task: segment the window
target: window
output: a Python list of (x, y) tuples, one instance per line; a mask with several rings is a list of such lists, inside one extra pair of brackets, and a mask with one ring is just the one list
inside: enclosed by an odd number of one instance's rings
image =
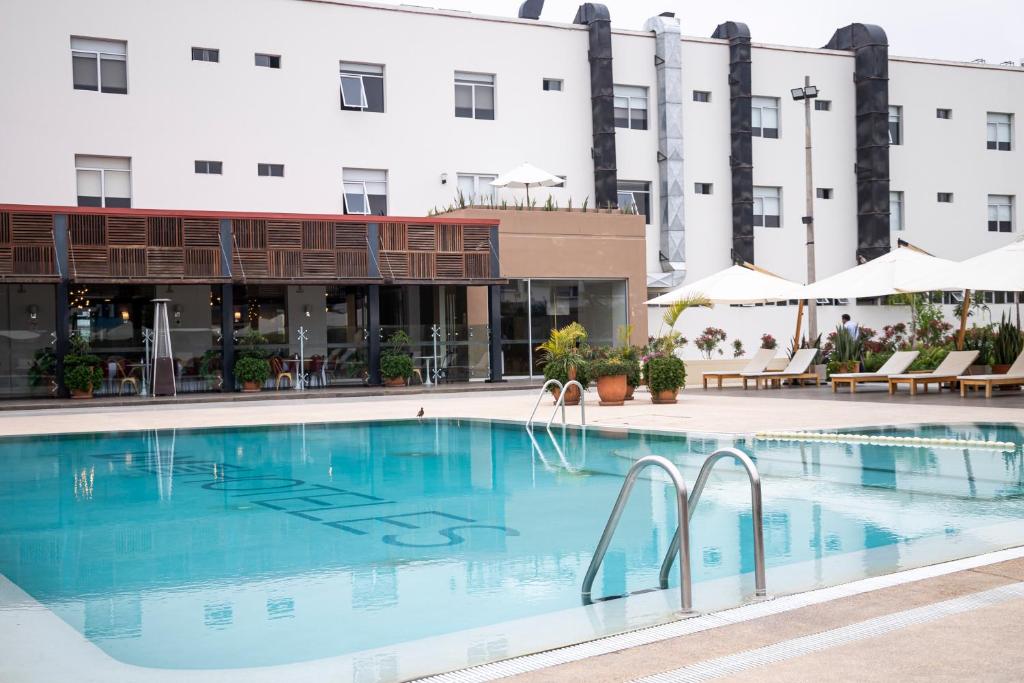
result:
[(345, 214), (387, 215), (387, 170), (361, 169), (354, 169), (344, 168), (343, 174), (344, 210)]
[(261, 53), (255, 53), (255, 65), (258, 67), (263, 67), (275, 69), (280, 69), (281, 57), (278, 55), (273, 55)]
[(901, 231), (905, 229), (904, 220), (904, 196), (903, 192), (889, 192), (890, 218), (890, 230)]
[(902, 106), (888, 106), (888, 119), (889, 141), (891, 145), (902, 145)]
[(485, 74), (455, 71), (455, 116), (462, 118), (472, 118), (484, 120), (493, 120), (495, 116), (495, 76), (491, 74)]
[(220, 161), (196, 160), (194, 163), (195, 173), (200, 174), (222, 174), (222, 162)]
[(258, 165), (258, 176), (275, 177), (284, 177), (284, 164), (260, 163)]
[(708, 195), (712, 194), (713, 190), (713, 183), (701, 183), (697, 182), (699, 183), (695, 183), (695, 193), (698, 194)]
[(753, 189), (753, 226), (759, 226), (777, 228), (781, 226), (781, 204), (780, 199), (781, 189), (777, 187), (755, 187)]
[(647, 88), (634, 86), (614, 85), (614, 114), (616, 127), (643, 130), (647, 130)]
[(1007, 151), (1011, 150), (1011, 134), (1012, 118), (1010, 114), (1004, 113), (995, 113), (989, 112), (987, 115), (987, 149), (994, 150)]
[(988, 231), (1006, 233), (1013, 232), (1013, 209), (1014, 197), (1010, 195), (988, 195)]
[(563, 91), (563, 81), (560, 79), (544, 78), (542, 85), (544, 91)]
[(816, 197), (820, 199), (829, 199), (829, 200), (833, 198), (833, 188), (816, 188)]
[(768, 138), (778, 138), (779, 121), (778, 114), (779, 98), (757, 97), (752, 97), (751, 101), (752, 111), (752, 135)]
[(693, 90), (693, 101), (698, 102), (706, 103), (711, 101), (711, 92), (706, 91)]
[(831, 107), (832, 103), (831, 100), (815, 99), (814, 102), (815, 110), (820, 111), (831, 111)]
[(105, 93), (127, 94), (126, 55), (126, 42), (93, 39), (89, 38), (72, 37), (71, 42), (74, 89), (98, 91)]
[(127, 157), (112, 157), (75, 155), (77, 190), (77, 206), (131, 208), (131, 159)]
[(192, 61), (215, 62), (219, 62), (219, 49), (208, 48), (192, 47)]
[(937, 192), (937, 202), (942, 203), (953, 203), (953, 193), (947, 192)]
[(936, 111), (936, 117), (940, 119), (952, 119), (952, 110), (947, 108), (938, 108)]
[(494, 187), (489, 184), (498, 177), (492, 174), (483, 175), (479, 174), (463, 174), (461, 173), (457, 175), (457, 189), (464, 201), (469, 204), (489, 204), (493, 203), (493, 199)]
[(384, 67), (380, 65), (340, 62), (340, 87), (341, 109), (353, 111), (384, 112)]
[(638, 214), (645, 216), (645, 224), (651, 224), (651, 218), (650, 183), (642, 181), (628, 181), (622, 180), (617, 183), (618, 205), (621, 210), (634, 211)]

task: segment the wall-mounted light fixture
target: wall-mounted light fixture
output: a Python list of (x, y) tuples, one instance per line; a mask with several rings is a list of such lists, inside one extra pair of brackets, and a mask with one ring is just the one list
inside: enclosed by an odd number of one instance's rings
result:
[(177, 304), (172, 307), (173, 315), (176, 324), (180, 325), (182, 317), (182, 306)]
[(311, 317), (311, 310), (309, 305), (304, 305), (302, 310), (305, 317)]
[(240, 310), (235, 310), (233, 314), (234, 321), (237, 322), (241, 321), (241, 315), (242, 315)]
[(28, 306), (26, 310), (28, 315), (29, 319), (34, 322), (38, 320), (39, 310), (38, 305), (33, 304)]
[(445, 171), (440, 174), (440, 180), (442, 185), (446, 184), (448, 179), (448, 175)]
[(120, 312), (120, 316), (123, 323), (128, 323), (130, 320), (130, 311), (126, 308), (122, 308)]

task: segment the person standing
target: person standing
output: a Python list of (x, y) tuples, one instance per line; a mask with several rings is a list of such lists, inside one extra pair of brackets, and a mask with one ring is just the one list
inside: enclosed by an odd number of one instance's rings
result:
[(851, 316), (845, 312), (841, 317), (843, 327), (850, 335), (852, 339), (857, 340), (859, 337), (859, 325), (851, 320)]

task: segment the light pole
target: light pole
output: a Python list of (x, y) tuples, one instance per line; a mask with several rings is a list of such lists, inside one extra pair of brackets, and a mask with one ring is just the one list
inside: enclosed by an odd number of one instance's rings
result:
[[(814, 228), (813, 211), (814, 193), (812, 163), (811, 100), (819, 95), (817, 87), (811, 85), (809, 76), (805, 76), (803, 87), (791, 89), (791, 94), (794, 100), (798, 101), (803, 100), (805, 112), (805, 174), (806, 182), (805, 215), (801, 220), (806, 226), (807, 283), (810, 284), (816, 281), (815, 265)], [(817, 336), (816, 300), (808, 300), (808, 338), (813, 343)]]

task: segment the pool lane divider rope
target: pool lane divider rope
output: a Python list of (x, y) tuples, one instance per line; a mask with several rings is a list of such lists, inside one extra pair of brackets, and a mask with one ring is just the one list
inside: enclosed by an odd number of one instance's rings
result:
[(810, 441), (832, 443), (864, 443), (906, 446), (932, 446), (952, 448), (981, 448), (1005, 451), (1015, 451), (1018, 445), (1013, 442), (962, 439), (894, 436), (800, 431), (764, 431), (755, 433), (755, 438), (759, 440), (784, 441)]

